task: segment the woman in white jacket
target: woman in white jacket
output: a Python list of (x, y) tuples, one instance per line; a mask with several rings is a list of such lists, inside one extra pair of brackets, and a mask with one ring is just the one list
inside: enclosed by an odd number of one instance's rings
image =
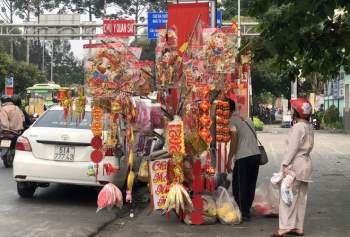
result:
[(289, 170), (295, 173), (295, 180), (292, 187), (293, 193), (293, 200), (291, 205), (286, 205), (280, 197), (279, 214), (279, 228), (277, 232), (271, 236), (275, 237), (289, 235), (304, 236), (304, 220), (307, 202), (308, 185), (311, 181), (312, 167), (312, 162), (310, 156), (314, 143), (314, 136), (312, 128), (309, 122), (309, 119), (312, 112), (312, 107), (309, 101), (303, 98), (299, 98), (291, 101), (293, 117), (295, 123), (292, 128), (288, 136), (287, 147), (282, 164), (282, 170), (285, 177)]

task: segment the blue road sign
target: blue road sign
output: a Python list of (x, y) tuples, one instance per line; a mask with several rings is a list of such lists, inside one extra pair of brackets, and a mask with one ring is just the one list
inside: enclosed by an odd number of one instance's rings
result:
[[(148, 38), (151, 39), (157, 39), (158, 37), (158, 29), (165, 28), (168, 20), (168, 13), (166, 12), (148, 12)], [(222, 26), (222, 17), (223, 13), (221, 9), (218, 9), (216, 14), (217, 20), (217, 27), (221, 28), (220, 27)]]
[(148, 12), (148, 38), (151, 39), (156, 39), (158, 38), (158, 34), (157, 30), (161, 28), (165, 28), (168, 20), (168, 13), (166, 12)]
[(217, 23), (217, 27), (220, 28), (222, 27), (222, 17), (223, 13), (221, 9), (218, 9), (216, 12)]

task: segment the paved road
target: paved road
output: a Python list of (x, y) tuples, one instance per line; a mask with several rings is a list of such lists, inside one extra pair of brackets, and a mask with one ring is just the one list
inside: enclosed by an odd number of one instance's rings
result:
[[(40, 188), (33, 199), (27, 200), (18, 197), (15, 183), (12, 179), (11, 169), (5, 169), (0, 163), (0, 236), (12, 237), (10, 236), (31, 237), (69, 236), (76, 237), (82, 236), (117, 237), (152, 236), (156, 237), (181, 236), (227, 237), (232, 236), (269, 236), (277, 226), (277, 219), (256, 218), (250, 223), (237, 226), (226, 226), (218, 224), (211, 226), (188, 226), (180, 223), (175, 218), (168, 221), (156, 213), (147, 216), (147, 208), (142, 210), (136, 209), (136, 218), (130, 219), (126, 210), (119, 211), (95, 213), (96, 209), (96, 198), (98, 193), (95, 189), (70, 186), (54, 185), (47, 189)], [(350, 237), (350, 136), (346, 135), (321, 133), (316, 135), (316, 144), (313, 156), (315, 170), (314, 175), (315, 182), (311, 186), (309, 198), (309, 205), (306, 221), (306, 233), (311, 237)], [(285, 130), (273, 129), (272, 133), (263, 133), (259, 135), (266, 147), (270, 155), (270, 164), (261, 168), (259, 182), (276, 170), (283, 152), (284, 142), (287, 136)]]
[[(305, 227), (306, 236), (315, 237), (350, 237), (350, 196), (349, 192), (350, 188), (350, 135), (317, 133), (315, 139), (315, 147), (312, 157), (314, 164), (314, 182), (310, 188), (309, 199)], [(255, 217), (251, 222), (236, 226), (229, 226), (218, 224), (210, 226), (189, 226), (181, 223), (175, 218), (168, 220), (156, 213), (148, 216), (146, 210), (134, 220), (123, 219), (117, 220), (102, 230), (97, 236), (100, 237), (132, 237), (137, 236), (168, 237), (183, 236), (220, 237), (243, 236), (255, 237), (270, 236), (278, 226), (278, 219), (264, 218)], [(269, 133), (261, 133), (259, 136), (265, 145), (270, 157), (270, 163), (260, 169), (259, 184), (279, 167), (284, 148), (284, 143), (287, 137), (286, 129), (277, 129), (273, 128)]]
[(96, 198), (98, 193), (95, 189), (70, 186), (54, 185), (48, 188), (39, 188), (36, 193), (34, 199), (22, 199), (17, 195), (16, 184), (12, 178), (12, 169), (6, 169), (0, 164), (0, 185), (1, 189), (0, 196), (0, 237), (7, 237), (15, 236), (24, 237), (43, 237), (58, 236), (62, 237), (67, 236), (89, 236), (98, 232), (98, 229), (115, 218), (115, 212), (106, 212), (96, 213)]

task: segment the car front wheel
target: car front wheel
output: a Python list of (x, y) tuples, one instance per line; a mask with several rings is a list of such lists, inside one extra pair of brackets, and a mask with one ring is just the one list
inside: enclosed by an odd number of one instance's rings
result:
[(17, 182), (17, 191), (19, 195), (23, 198), (32, 198), (34, 194), (37, 187), (37, 185), (36, 183), (28, 182)]

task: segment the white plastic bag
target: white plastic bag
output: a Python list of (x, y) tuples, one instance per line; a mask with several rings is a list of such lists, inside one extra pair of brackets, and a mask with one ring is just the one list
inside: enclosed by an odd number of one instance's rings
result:
[(241, 213), (239, 208), (233, 197), (225, 188), (220, 186), (217, 190), (216, 201), (216, 205), (217, 211), (216, 209), (217, 216), (221, 223), (224, 224), (237, 224), (241, 223)]
[(254, 201), (252, 207), (252, 214), (256, 215), (257, 216), (274, 216), (278, 215), (279, 207), (279, 193), (278, 189), (274, 188), (274, 187), (270, 181), (271, 180), (265, 179), (259, 186), (256, 190), (255, 195)]
[(295, 178), (292, 174), (288, 174), (282, 181), (281, 186), (281, 197), (284, 203), (288, 206), (289, 206), (292, 204), (293, 198), (293, 194), (292, 189), (293, 183), (295, 179)]

